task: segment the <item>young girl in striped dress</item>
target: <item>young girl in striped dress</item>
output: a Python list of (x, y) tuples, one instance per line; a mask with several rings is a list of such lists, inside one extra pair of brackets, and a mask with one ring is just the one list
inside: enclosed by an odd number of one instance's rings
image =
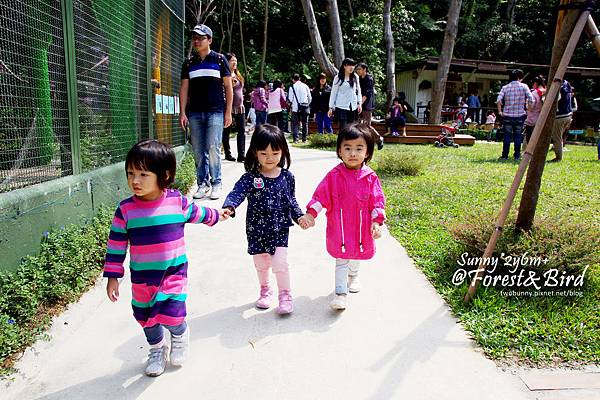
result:
[(166, 189), (174, 180), (176, 168), (175, 154), (169, 146), (155, 140), (145, 140), (134, 145), (127, 155), (125, 166), (128, 184), (134, 195), (120, 202), (112, 222), (107, 247), (103, 276), (108, 278), (107, 295), (112, 302), (117, 301), (119, 294), (119, 279), (125, 274), (123, 265), (129, 245), (133, 315), (142, 327), (150, 347), (149, 356), (145, 372), (149, 376), (160, 376), (165, 370), (169, 347), (165, 341), (163, 327), (169, 331), (171, 338), (170, 361), (173, 366), (183, 365), (189, 341), (189, 329), (185, 321), (186, 311), (185, 301), (187, 296), (187, 258), (185, 253), (184, 228), (185, 223), (203, 223), (210, 226), (216, 224), (218, 220), (227, 218), (221, 211), (196, 205), (189, 201), (176, 190)]

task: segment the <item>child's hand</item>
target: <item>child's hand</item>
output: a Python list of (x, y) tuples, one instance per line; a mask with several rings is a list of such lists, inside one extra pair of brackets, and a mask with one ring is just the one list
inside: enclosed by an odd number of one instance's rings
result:
[(381, 227), (378, 222), (373, 222), (371, 226), (371, 233), (373, 238), (376, 239), (380, 238), (381, 236)]
[(223, 209), (219, 210), (219, 221), (222, 221), (227, 219), (231, 217), (232, 212), (231, 210), (226, 208), (227, 209)]
[(108, 278), (107, 289), (106, 287), (108, 297), (112, 302), (116, 302), (118, 300), (119, 294), (119, 283), (117, 279), (118, 278)]
[(307, 221), (305, 216), (303, 216), (299, 218), (298, 221), (299, 226), (304, 230), (308, 229), (309, 227), (308, 221)]
[(307, 228), (314, 227), (315, 225), (315, 219), (310, 213), (306, 213), (303, 217), (305, 220), (307, 224)]

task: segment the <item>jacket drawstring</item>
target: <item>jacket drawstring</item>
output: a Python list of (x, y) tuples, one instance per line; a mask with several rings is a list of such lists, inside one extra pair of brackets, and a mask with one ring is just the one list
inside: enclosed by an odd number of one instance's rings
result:
[(342, 253), (345, 253), (345, 245), (344, 232), (343, 213), (343, 209), (340, 209), (340, 217), (341, 227), (342, 239), (342, 243), (341, 247)]
[(362, 232), (362, 210), (360, 210), (359, 217), (359, 222), (360, 220), (359, 227), (359, 241), (360, 250), (361, 254), (363, 251)]

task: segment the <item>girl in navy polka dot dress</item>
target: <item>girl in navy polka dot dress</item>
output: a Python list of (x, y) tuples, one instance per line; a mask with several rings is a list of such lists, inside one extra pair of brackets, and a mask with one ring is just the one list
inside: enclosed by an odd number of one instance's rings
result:
[(273, 291), (269, 283), (269, 267), (274, 271), (279, 292), (279, 306), (277, 310), (278, 314), (290, 314), (293, 310), (287, 253), (289, 230), (295, 221), (306, 230), (308, 226), (295, 197), (295, 182), (293, 174), (288, 170), (291, 163), (289, 149), (283, 133), (275, 126), (268, 124), (261, 124), (253, 134), (245, 159), (245, 173), (237, 182), (223, 204), (224, 213), (234, 216), (236, 208), (247, 198), (248, 204), (246, 223), (246, 230), (248, 241), (248, 253), (252, 255), (260, 285), (260, 295), (256, 303), (256, 308), (267, 309), (271, 306)]

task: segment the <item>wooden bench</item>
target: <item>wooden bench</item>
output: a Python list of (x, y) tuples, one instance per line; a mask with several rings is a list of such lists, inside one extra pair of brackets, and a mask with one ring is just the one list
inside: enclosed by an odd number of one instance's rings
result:
[[(379, 134), (384, 136), (384, 143), (391, 143), (416, 144), (432, 144), (437, 140), (437, 136), (442, 132), (442, 125), (416, 124), (406, 124), (406, 137), (401, 136), (397, 137), (388, 135), (388, 129), (384, 122), (373, 122), (372, 126), (376, 129)], [(460, 145), (473, 145), (475, 142), (475, 137), (463, 134), (456, 134), (454, 138), (455, 142)], [(317, 131), (316, 122), (311, 120), (309, 123), (309, 133), (314, 133)], [(337, 122), (332, 124), (334, 132), (337, 132)]]

